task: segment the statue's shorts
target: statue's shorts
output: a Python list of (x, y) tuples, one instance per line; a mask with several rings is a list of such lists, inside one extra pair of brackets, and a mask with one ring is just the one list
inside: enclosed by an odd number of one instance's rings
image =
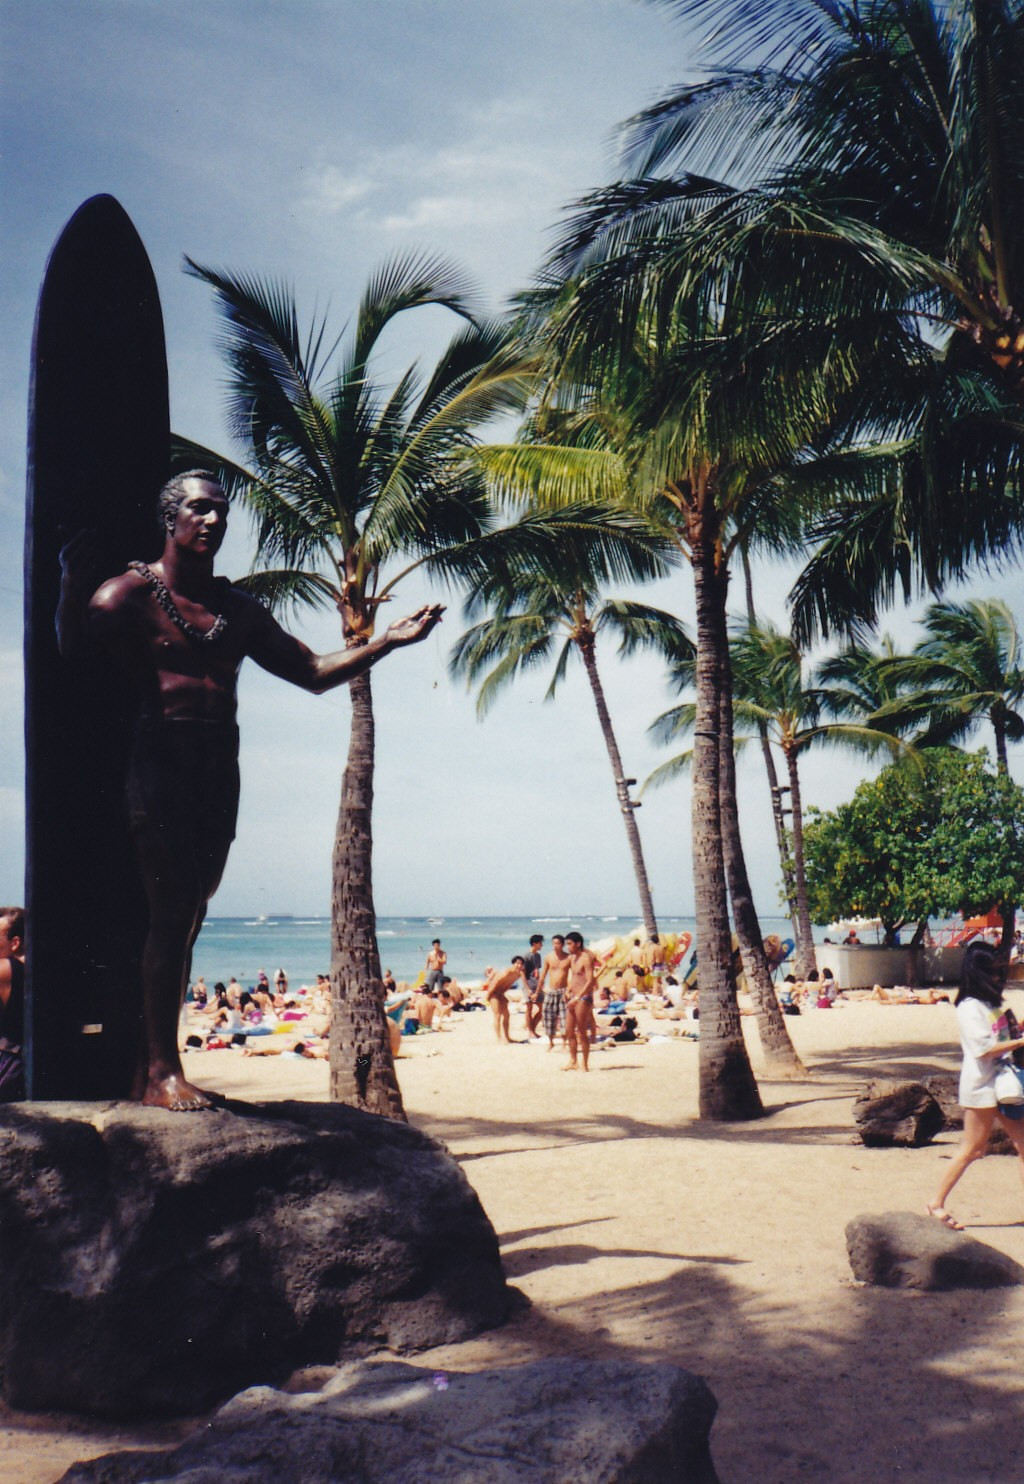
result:
[(144, 717), (137, 726), (127, 780), (128, 822), (133, 831), (159, 831), (164, 840), (188, 855), (227, 847), (234, 838), (239, 798), (238, 729), (235, 723), (184, 718), (170, 719)]

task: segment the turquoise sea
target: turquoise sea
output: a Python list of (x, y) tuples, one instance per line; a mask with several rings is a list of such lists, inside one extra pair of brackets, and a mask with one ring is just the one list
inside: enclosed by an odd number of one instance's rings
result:
[[(397, 980), (413, 980), (423, 968), (432, 938), (440, 938), (448, 955), (448, 969), (459, 980), (480, 981), (487, 966), (508, 962), (515, 953), (527, 953), (530, 934), (543, 933), (547, 945), (553, 933), (577, 929), (587, 942), (623, 935), (642, 936), (642, 926), (634, 915), (596, 917), (379, 917), (378, 938), (383, 968), (390, 967)], [(255, 918), (211, 917), (204, 926), (194, 954), (193, 977), (203, 976), (209, 986), (234, 975), (244, 986), (254, 984), (261, 969), (272, 979), (277, 968), (282, 966), (293, 986), (314, 982), (317, 973), (329, 971), (329, 920), (325, 917), (268, 916)], [(787, 936), (788, 920), (781, 917), (762, 918), (762, 931)], [(665, 932), (695, 931), (693, 918), (680, 918), (660, 923)]]

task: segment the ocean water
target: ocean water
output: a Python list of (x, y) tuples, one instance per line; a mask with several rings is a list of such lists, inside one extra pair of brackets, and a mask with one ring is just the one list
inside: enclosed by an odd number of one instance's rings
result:
[[(480, 981), (487, 967), (508, 962), (515, 953), (527, 953), (530, 934), (543, 933), (546, 948), (553, 933), (579, 930), (587, 943), (618, 936), (643, 936), (642, 926), (633, 915), (599, 917), (379, 917), (378, 940), (383, 968), (391, 968), (396, 980), (413, 981), (423, 968), (433, 937), (439, 937), (448, 955), (448, 971), (461, 981)], [(193, 978), (203, 975), (208, 985), (235, 976), (244, 986), (254, 984), (262, 968), (272, 980), (277, 967), (283, 968), (294, 986), (314, 982), (317, 974), (329, 971), (330, 935), (328, 918), (279, 916), (263, 918), (210, 917), (204, 925), (194, 953)], [(789, 937), (787, 918), (762, 918), (762, 930)], [(665, 932), (696, 931), (692, 917), (660, 922)]]

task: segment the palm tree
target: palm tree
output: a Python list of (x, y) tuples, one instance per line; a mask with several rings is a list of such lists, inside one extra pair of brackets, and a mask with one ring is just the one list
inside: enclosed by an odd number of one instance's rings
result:
[[(248, 459), (246, 468), (186, 444), (182, 458), (210, 460), (254, 515), (259, 556), (248, 588), (271, 603), (316, 603), (337, 608), (346, 645), (361, 646), (372, 637), (378, 610), (405, 577), (418, 568), (441, 572), (446, 561), (469, 573), (479, 568), (494, 518), (481, 475), (468, 460), (474, 427), (496, 412), (521, 405), (523, 367), (502, 351), (504, 336), (492, 327), (472, 322), (470, 297), (455, 271), (439, 261), (411, 256), (387, 262), (370, 281), (336, 371), (327, 373), (339, 343), (328, 343), (322, 319), (303, 336), (292, 294), (281, 285), (189, 264), (190, 273), (212, 286), (225, 323), (223, 347), (229, 370), (228, 404), (231, 429)], [(404, 1118), (384, 1017), (372, 887), (372, 807), (374, 783), (374, 716), (369, 672), (350, 682), (352, 717), (332, 866), (331, 947), (331, 1097), (373, 1112)], [(444, 305), (465, 322), (424, 382), (411, 367), (389, 391), (373, 375), (373, 358), (381, 335), (396, 316), (425, 305)], [(529, 531), (517, 557), (530, 566)], [(510, 553), (517, 543), (513, 532), (503, 546)]]
[(630, 239), (620, 244), (618, 205), (600, 194), (581, 206), (553, 265), (565, 278), (559, 301), (541, 333), (547, 340), (553, 399), (559, 404), (580, 383), (595, 401), (619, 407), (623, 452), (633, 480), (628, 496), (674, 532), (678, 547), (693, 573), (697, 611), (696, 714), (693, 777), (693, 851), (701, 1000), (701, 1110), (704, 1117), (727, 1119), (759, 1116), (762, 1109), (743, 1043), (732, 976), (721, 790), (723, 711), (729, 681), (726, 600), (732, 557), (758, 532), (784, 543), (793, 526), (787, 480), (801, 451), (821, 434), (833, 403), (833, 376), (828, 358), (795, 361), (780, 375), (786, 354), (777, 346), (735, 348), (737, 333), (746, 322), (748, 291), (741, 280), (722, 277), (713, 290), (693, 295), (677, 284), (668, 307), (649, 272), (651, 255)]
[[(604, 632), (619, 636), (619, 655), (628, 656), (645, 647), (673, 657), (693, 649), (683, 626), (673, 615), (638, 602), (619, 599), (601, 599), (584, 550), (563, 550), (563, 570), (556, 579), (539, 572), (511, 593), (500, 580), (478, 590), (466, 605), (467, 618), (489, 607), (492, 615), (466, 631), (454, 647), (450, 663), (452, 675), (465, 675), (470, 683), (480, 681), (478, 712), (484, 716), (500, 689), (517, 675), (550, 659), (559, 643), (554, 672), (545, 698), (552, 699), (574, 653), (579, 656), (586, 673), (613, 774), (619, 807), (623, 819), (647, 936), (657, 936), (658, 929), (633, 801), (610, 717), (596, 659), (597, 638)], [(665, 571), (664, 565), (654, 551), (640, 552), (634, 576), (638, 581)]]
[(902, 694), (883, 703), (875, 712), (877, 722), (905, 728), (913, 724), (924, 725), (918, 745), (929, 746), (959, 741), (971, 733), (982, 720), (987, 720), (993, 729), (998, 772), (1008, 776), (1007, 742), (1024, 740), (1024, 669), (1021, 638), (1013, 613), (1002, 600), (982, 599), (959, 604), (950, 602), (930, 605), (922, 620), (928, 636), (917, 645), (912, 656), (890, 659), (885, 671), (904, 689)]
[[(1024, 528), (1021, 469), (1024, 392), (1024, 109), (1018, 82), (1024, 57), (1024, 13), (1018, 0), (829, 0), (661, 0), (680, 15), (713, 21), (718, 75), (667, 96), (628, 125), (627, 155), (637, 177), (617, 191), (618, 234), (654, 260), (662, 298), (671, 302), (673, 283), (727, 270), (761, 289), (751, 326), (765, 339), (805, 338), (808, 355), (819, 354), (824, 327), (850, 393), (844, 412), (848, 451), (865, 439), (888, 444), (874, 479), (837, 505), (816, 532), (823, 545), (797, 591), (796, 637), (874, 620), (878, 604), (898, 588), (937, 592), (972, 563), (1020, 552)], [(726, 176), (738, 170), (749, 184), (732, 190), (694, 171)], [(670, 251), (657, 242), (658, 230), (672, 236)]]
[[(724, 862), (735, 928), (746, 980), (754, 1003), (759, 1036), (765, 1058), (774, 1076), (801, 1077), (805, 1070), (795, 1050), (774, 990), (742, 845), (736, 781), (736, 755), (750, 739), (735, 735), (733, 709), (734, 686), (731, 662), (728, 683), (723, 686), (719, 734), (720, 756), (720, 800)], [(683, 701), (655, 719), (648, 730), (657, 738), (666, 742), (694, 732), (698, 711), (694, 701)], [(677, 754), (657, 767), (646, 780), (644, 788), (662, 786), (692, 768), (693, 749)], [(679, 690), (694, 689), (696, 677), (695, 656), (676, 661), (670, 668), (670, 683)], [(781, 821), (778, 839), (785, 843), (785, 855), (779, 850), (784, 867), (789, 857), (788, 837)], [(775, 767), (766, 726), (760, 724), (771, 770)], [(778, 796), (773, 794), (773, 808), (779, 804)]]
[[(807, 675), (803, 656), (794, 639), (766, 621), (734, 625), (731, 640), (733, 711), (738, 721), (765, 734), (783, 758), (789, 787), (782, 791), (774, 781), (774, 771), (768, 774), (777, 831), (788, 834), (797, 910), (794, 916), (797, 972), (805, 978), (815, 964), (804, 860), (803, 829), (803, 801), (799, 759), (808, 748), (824, 744), (845, 745), (870, 755), (882, 751), (906, 757), (914, 748), (881, 720), (876, 711), (893, 692), (892, 681), (870, 683), (869, 675), (884, 675), (894, 661), (859, 647), (822, 663), (813, 682)], [(695, 724), (695, 705), (684, 702), (664, 713), (652, 725), (652, 731), (665, 741), (691, 732)], [(679, 690), (693, 685), (692, 667), (677, 662), (670, 677)], [(671, 777), (685, 760), (685, 754), (662, 765), (652, 777), (657, 781)], [(782, 810), (781, 792), (790, 794), (790, 810)], [(786, 831), (783, 812), (791, 813), (791, 829)], [(828, 714), (839, 719), (826, 722)]]

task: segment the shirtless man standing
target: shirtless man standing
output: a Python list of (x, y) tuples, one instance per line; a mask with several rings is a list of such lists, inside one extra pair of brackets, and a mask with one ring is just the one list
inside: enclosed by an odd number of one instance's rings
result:
[(523, 956), (518, 955), (513, 958), (510, 967), (500, 970), (490, 969), (484, 982), (483, 988), (486, 1001), (494, 1018), (495, 1034), (500, 1043), (503, 1038), (508, 1043), (512, 1043), (510, 1032), (510, 1013), (507, 998), (508, 991), (518, 979), (522, 980), (524, 987), (528, 989), (528, 984)]
[(666, 972), (665, 952), (657, 934), (651, 936), (643, 946), (642, 953), (642, 961), (647, 976), (654, 981), (653, 985), (647, 987), (657, 990), (659, 986), (659, 982)]
[(552, 939), (552, 952), (545, 958), (538, 984), (538, 993), (542, 1000), (543, 1026), (549, 1040), (549, 1052), (554, 1049), (555, 1036), (561, 1032), (564, 1038), (566, 1027), (565, 993), (571, 962), (564, 950), (565, 938), (557, 933)]
[(529, 943), (530, 951), (525, 960), (528, 992), (525, 1008), (527, 1039), (540, 1039), (537, 1029), (542, 1017), (543, 993), (539, 987), (539, 979), (543, 964), (543, 935), (535, 934), (530, 937)]
[(566, 934), (566, 945), (570, 961), (566, 997), (566, 1040), (570, 1058), (564, 1070), (577, 1070), (577, 1050), (582, 1053), (583, 1071), (589, 1071), (589, 1054), (592, 1030), (595, 1026), (593, 1004), (597, 983), (598, 964), (594, 954), (584, 947), (582, 936), (576, 931)]
[(71, 659), (91, 645), (116, 660), (134, 682), (140, 699), (140, 716), (127, 784), (129, 824), (150, 913), (142, 961), (143, 1037), (132, 1097), (148, 1105), (186, 1111), (209, 1106), (210, 1098), (185, 1080), (177, 1046), (178, 1016), (189, 974), (192, 951), (211, 897), (220, 881), (234, 833), (238, 799), (236, 681), (246, 656), (274, 675), (316, 694), (348, 682), (391, 651), (422, 640), (437, 624), (442, 608), (428, 605), (367, 643), (321, 656), (284, 631), (262, 605), (213, 573), (214, 559), (227, 531), (228, 501), (214, 475), (195, 469), (171, 479), (161, 492), (159, 506), (165, 541), (162, 556), (152, 567), (137, 563), (93, 592), (86, 572), (95, 543), (89, 532), (78, 534), (62, 551), (63, 578), (57, 628), (62, 655)]
[(441, 945), (441, 939), (434, 939), (427, 956), (424, 987), (429, 994), (443, 986), (444, 970), (447, 960), (447, 955)]

